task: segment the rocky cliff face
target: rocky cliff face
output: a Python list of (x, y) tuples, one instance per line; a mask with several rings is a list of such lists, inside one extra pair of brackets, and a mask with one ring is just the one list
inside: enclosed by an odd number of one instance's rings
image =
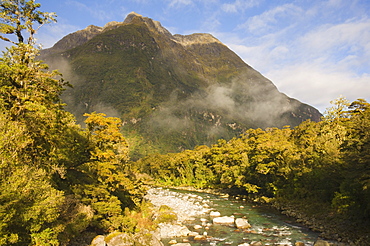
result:
[(307, 119), (318, 121), (321, 115), (315, 108), (288, 97), (277, 90), (273, 83), (248, 65), (226, 46), (210, 34), (173, 35), (158, 22), (131, 12), (123, 22), (112, 22), (102, 27), (90, 26), (85, 29), (66, 36), (49, 49), (42, 51), (42, 58), (54, 68), (58, 68), (73, 85), (74, 89), (67, 90), (63, 96), (70, 110), (80, 119), (83, 113), (94, 111), (105, 112), (109, 115), (121, 117), (125, 123), (126, 136), (131, 139), (144, 139), (136, 153), (148, 151), (147, 147), (162, 151), (177, 151), (197, 145), (214, 143), (218, 138), (230, 138), (251, 127), (281, 127), (285, 125), (295, 126)]

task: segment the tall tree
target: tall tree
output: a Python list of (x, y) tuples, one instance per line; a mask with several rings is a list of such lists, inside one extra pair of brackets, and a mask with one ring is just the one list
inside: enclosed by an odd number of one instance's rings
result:
[[(7, 35), (15, 35), (18, 41), (12, 41), (12, 39), (8, 38), (3, 35), (0, 35), (0, 39), (19, 45), (19, 44), (24, 43), (35, 45), (35, 40), (34, 36), (40, 27), (48, 23), (57, 21), (55, 20), (56, 14), (54, 13), (43, 12), (38, 10), (42, 4), (37, 3), (33, 0), (25, 1), (27, 0), (1, 0), (0, 21), (0, 33)], [(24, 42), (25, 38), (24, 31), (28, 34), (27, 42)]]
[[(0, 187), (0, 245), (25, 245), (29, 244), (40, 245), (58, 245), (58, 234), (62, 231), (60, 222), (61, 210), (65, 203), (64, 192), (57, 189), (54, 184), (52, 174), (57, 173), (63, 176), (65, 160), (70, 159), (66, 153), (68, 141), (60, 137), (70, 125), (72, 119), (68, 113), (63, 110), (59, 98), (65, 84), (63, 80), (53, 78), (58, 74), (54, 72), (46, 72), (47, 66), (36, 59), (39, 51), (35, 46), (34, 35), (38, 28), (34, 27), (35, 23), (40, 26), (47, 23), (53, 19), (53, 15), (37, 11), (40, 5), (32, 1), (14, 1), (2, 0), (0, 4), (0, 27), (0, 39), (16, 44), (5, 51), (0, 59), (0, 148)], [(15, 41), (3, 35), (14, 35)]]
[(362, 99), (358, 99), (351, 104), (349, 108), (349, 113), (351, 116), (351, 120), (348, 124), (348, 132), (346, 141), (343, 143), (342, 150), (344, 154), (343, 158), (345, 162), (345, 179), (342, 184), (340, 193), (337, 193), (336, 199), (335, 201), (339, 208), (350, 211), (354, 215), (369, 219), (370, 217), (370, 104)]

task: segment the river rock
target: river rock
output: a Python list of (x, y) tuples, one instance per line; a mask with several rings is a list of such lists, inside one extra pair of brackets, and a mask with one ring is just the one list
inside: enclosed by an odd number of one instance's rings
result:
[(295, 246), (305, 246), (305, 243), (301, 242), (297, 242), (296, 241)]
[(198, 241), (202, 241), (207, 239), (206, 236), (202, 235), (198, 235), (194, 237), (194, 240)]
[(275, 243), (275, 245), (288, 246), (293, 246), (293, 244), (287, 239), (283, 239), (280, 241)]
[(235, 219), (235, 224), (238, 229), (247, 229), (251, 227), (251, 226), (248, 221), (247, 219), (242, 218), (239, 218)]
[(138, 238), (136, 242), (141, 243), (141, 245), (145, 245), (158, 246), (164, 246), (164, 245), (158, 237), (154, 235), (152, 235), (151, 238), (147, 239), (143, 239), (147, 237), (142, 236)]
[(327, 241), (323, 240), (317, 240), (314, 245), (315, 246), (330, 246), (330, 245)]
[(213, 219), (213, 223), (215, 224), (224, 225), (234, 225), (235, 220), (234, 217), (224, 216), (222, 217), (217, 217)]
[[(164, 246), (162, 242), (153, 234), (148, 231), (144, 230), (142, 233), (138, 233), (133, 235), (125, 234), (127, 233), (114, 232), (105, 237), (104, 240), (107, 244), (101, 244), (101, 246), (133, 246), (138, 244), (141, 245), (162, 246)], [(152, 235), (150, 236), (147, 235)]]
[(92, 239), (91, 246), (106, 246), (105, 239), (105, 237), (101, 235), (96, 236), (93, 240)]
[(198, 232), (194, 232), (192, 231), (187, 235), (191, 237), (193, 236), (194, 237), (200, 234)]
[(259, 241), (252, 241), (250, 244), (250, 246), (262, 246), (262, 243)]
[(112, 233), (105, 238), (106, 244), (108, 246), (132, 246), (134, 245), (134, 241), (133, 240), (128, 234), (124, 233)]
[(160, 223), (159, 225), (159, 229), (160, 237), (163, 238), (181, 237), (185, 237), (189, 235), (191, 232), (187, 227), (183, 225), (179, 225), (166, 223)]
[(201, 229), (203, 227), (200, 225), (195, 225), (192, 227), (196, 230)]
[(210, 217), (220, 217), (221, 216), (220, 212), (216, 211), (211, 211), (210, 213)]

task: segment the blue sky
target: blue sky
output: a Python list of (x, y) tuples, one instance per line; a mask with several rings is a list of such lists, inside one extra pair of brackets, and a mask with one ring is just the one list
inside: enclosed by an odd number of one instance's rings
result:
[(342, 95), (350, 101), (363, 97), (370, 103), (370, 0), (160, 0), (50, 0), (35, 0), (42, 4), (40, 11), (56, 12), (58, 22), (42, 27), (38, 34), (38, 42), (43, 44), (45, 48), (50, 47), (63, 36), (91, 25), (103, 26), (109, 21), (123, 21), (127, 14), (133, 11), (158, 21), (173, 34), (210, 33), (238, 54), (243, 60), (272, 81), (282, 93), (318, 108), (322, 112), (330, 106), (330, 101)]

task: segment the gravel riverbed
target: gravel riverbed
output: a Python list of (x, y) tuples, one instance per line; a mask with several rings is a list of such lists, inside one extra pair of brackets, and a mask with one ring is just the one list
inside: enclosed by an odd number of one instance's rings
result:
[(173, 223), (161, 223), (160, 222), (158, 232), (160, 239), (165, 239), (181, 237), (186, 237), (190, 235), (197, 236), (198, 234), (197, 232), (191, 231), (183, 224), (186, 221), (191, 221), (200, 216), (208, 214), (210, 211), (210, 207), (209, 202), (201, 197), (194, 194), (185, 194), (171, 191), (167, 189), (157, 188), (152, 188), (146, 193), (148, 194), (144, 197), (148, 200), (154, 205), (159, 208), (163, 205), (170, 207), (177, 216), (177, 221)]
[(173, 211), (177, 214), (178, 218), (178, 222), (183, 222), (187, 220), (191, 220), (195, 217), (200, 216), (206, 214), (210, 212), (210, 202), (200, 196), (193, 194), (184, 194), (160, 188), (151, 188), (145, 197), (147, 199), (154, 205), (158, 207), (164, 205), (168, 206), (173, 209)]
[[(144, 197), (159, 209), (163, 205), (170, 207), (177, 216), (177, 220), (171, 223), (160, 223), (158, 228), (157, 235), (165, 245), (183, 246), (200, 245), (224, 245), (251, 246), (274, 245), (301, 246), (336, 245), (344, 245), (346, 244), (336, 243), (329, 244), (329, 242), (318, 240), (315, 235), (311, 235), (309, 240), (306, 230), (298, 226), (287, 224), (283, 221), (279, 222), (275, 221), (273, 215), (255, 213), (253, 208), (239, 200), (231, 200), (225, 196), (208, 196), (204, 194), (201, 196), (193, 193), (172, 191), (164, 188), (151, 188)], [(224, 229), (220, 228), (218, 220), (224, 220), (220, 224), (225, 225)], [(252, 222), (250, 226), (248, 222), (250, 218)], [(232, 221), (226, 223), (225, 219)], [(241, 224), (237, 222), (244, 222)]]

